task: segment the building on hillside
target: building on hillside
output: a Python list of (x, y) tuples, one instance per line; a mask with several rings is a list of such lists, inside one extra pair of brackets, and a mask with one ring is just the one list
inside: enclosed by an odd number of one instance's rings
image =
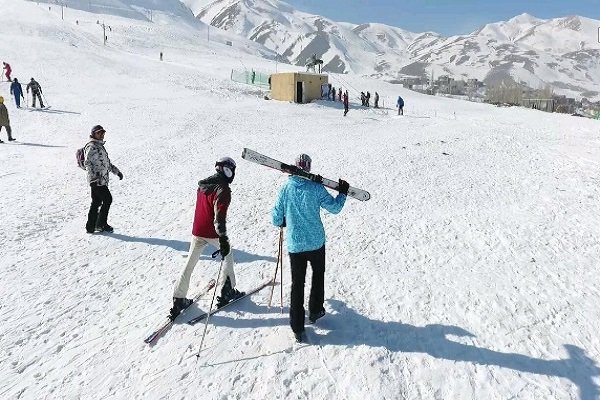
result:
[(283, 73), (271, 74), (271, 98), (276, 100), (296, 102), (297, 103), (307, 103), (313, 100), (321, 98), (321, 88), (323, 84), (328, 84), (328, 75), (324, 74), (297, 72), (287, 72)]

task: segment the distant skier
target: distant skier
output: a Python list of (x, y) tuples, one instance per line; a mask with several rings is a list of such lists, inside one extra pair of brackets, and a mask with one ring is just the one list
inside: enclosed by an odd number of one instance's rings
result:
[(361, 105), (364, 106), (365, 106), (366, 102), (366, 98), (364, 92), (361, 92)]
[(365, 96), (365, 103), (366, 107), (370, 107), (370, 99), (371, 95), (369, 91), (368, 90)]
[(43, 103), (41, 95), (42, 95), (42, 91), (41, 87), (38, 82), (33, 79), (32, 77), (29, 83), (26, 87), (27, 94), (31, 88), (32, 93), (33, 101), (32, 107), (36, 108), (36, 97), (39, 99), (40, 107), (43, 108), (45, 107)]
[(163, 61), (163, 52), (160, 52), (160, 61)]
[(330, 93), (331, 97), (330, 99), (331, 101), (335, 101), (336, 89), (333, 85)]
[(89, 209), (86, 230), (89, 234), (96, 231), (105, 232), (113, 232), (113, 227), (108, 224), (107, 220), (109, 211), (112, 201), (112, 196), (108, 187), (109, 179), (109, 173), (116, 174), (122, 181), (123, 175), (117, 167), (111, 163), (104, 145), (105, 130), (101, 125), (97, 125), (92, 128), (90, 136), (91, 139), (84, 148), (85, 165), (88, 183), (91, 189), (91, 195), (92, 201)]
[(346, 116), (349, 110), (349, 99), (348, 92), (347, 89), (343, 95), (344, 114), (344, 116)]
[(341, 86), (338, 90), (338, 101), (342, 102), (342, 89)]
[(404, 100), (403, 99), (401, 96), (399, 96), (397, 101), (398, 115), (403, 115)]
[(215, 165), (216, 174), (202, 180), (198, 184), (196, 204), (188, 259), (180, 277), (176, 284), (173, 295), (173, 306), (170, 312), (170, 318), (174, 320), (178, 315), (192, 303), (191, 299), (186, 298), (192, 273), (204, 249), (210, 244), (220, 249), (221, 256), (224, 260), (224, 265), (219, 280), (222, 285), (221, 296), (217, 298), (218, 302), (217, 307), (221, 307), (237, 298), (241, 297), (246, 294), (235, 289), (236, 282), (234, 270), (234, 261), (231, 250), (226, 224), (227, 211), (231, 201), (231, 190), (229, 186), (235, 177), (236, 162), (227, 156), (218, 160)]
[[(292, 280), (290, 315), (290, 325), (297, 341), (303, 341), (305, 316), (304, 301), (304, 291), (307, 262), (310, 262), (312, 270), (312, 279), (309, 304), (309, 322), (314, 322), (325, 315), (324, 302), (325, 246), (325, 233), (319, 210), (323, 208), (335, 215), (341, 211), (345, 203), (349, 187), (348, 183), (339, 179), (339, 194), (334, 198), (321, 184), (292, 175), (281, 189), (277, 200), (272, 212), (272, 224), (280, 227), (287, 226), (287, 244), (290, 260)], [(311, 158), (305, 154), (301, 154), (296, 159), (294, 166), (309, 173), (311, 168)]]
[(23, 93), (22, 87), (17, 78), (14, 78), (10, 88), (10, 93), (14, 96), (17, 108), (20, 108), (20, 103), (21, 99), (25, 100)]
[(8, 63), (4, 62), (3, 63), (3, 68), (5, 71), (5, 75), (8, 81), (12, 81), (10, 76), (12, 72), (11, 66)]
[(379, 108), (378, 104), (379, 100), (379, 96), (378, 92), (375, 92), (374, 101), (374, 108)]
[[(0, 98), (0, 132), (3, 126), (6, 129), (9, 141), (12, 141), (17, 140), (11, 136), (12, 132), (11, 130), (9, 117), (7, 108), (4, 104), (4, 99), (1, 95)], [(0, 143), (4, 143), (1, 139)]]

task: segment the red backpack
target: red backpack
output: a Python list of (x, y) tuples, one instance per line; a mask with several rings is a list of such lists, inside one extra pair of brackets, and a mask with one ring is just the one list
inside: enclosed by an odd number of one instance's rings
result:
[(84, 170), (86, 170), (85, 163), (84, 165), (85, 159), (85, 150), (87, 147), (91, 142), (88, 142), (85, 146), (81, 148), (76, 151), (76, 156), (78, 167), (79, 167)]

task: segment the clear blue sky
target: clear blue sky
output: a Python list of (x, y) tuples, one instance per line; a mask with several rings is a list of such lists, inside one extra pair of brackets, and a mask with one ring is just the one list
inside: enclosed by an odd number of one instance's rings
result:
[(600, 0), (282, 0), (301, 11), (321, 15), (335, 21), (356, 23), (377, 22), (399, 27), (412, 32), (433, 31), (444, 35), (467, 34), (488, 23), (509, 19), (525, 12), (539, 18), (545, 19), (573, 15), (578, 15), (600, 20)]

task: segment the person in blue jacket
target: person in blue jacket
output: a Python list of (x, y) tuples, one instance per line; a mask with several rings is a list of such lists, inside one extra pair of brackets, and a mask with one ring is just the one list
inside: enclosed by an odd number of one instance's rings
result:
[(404, 100), (403, 99), (401, 96), (399, 96), (397, 101), (398, 115), (403, 115)]
[[(272, 212), (272, 221), (275, 226), (287, 227), (287, 245), (290, 259), (292, 279), (290, 315), (290, 325), (297, 341), (303, 341), (305, 311), (304, 306), (304, 288), (307, 265), (309, 261), (313, 270), (309, 304), (309, 321), (313, 323), (325, 315), (324, 302), (325, 244), (325, 233), (319, 210), (323, 208), (331, 213), (336, 214), (341, 211), (345, 203), (349, 187), (348, 182), (339, 179), (339, 194), (334, 198), (320, 183), (311, 181), (298, 176), (292, 175), (281, 189), (276, 203)], [(295, 166), (290, 167), (310, 172), (312, 160), (307, 154), (300, 154), (296, 159)]]
[(17, 78), (14, 78), (13, 82), (10, 87), (10, 92), (13, 96), (14, 95), (17, 108), (20, 108), (20, 103), (21, 97), (24, 101), (24, 97), (22, 87)]

